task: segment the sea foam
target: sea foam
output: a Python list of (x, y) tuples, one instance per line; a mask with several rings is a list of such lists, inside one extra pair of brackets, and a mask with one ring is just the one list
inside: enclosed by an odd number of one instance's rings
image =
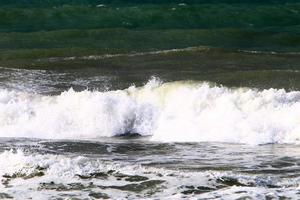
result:
[[(299, 178), (295, 177), (283, 178), (280, 180), (276, 177), (251, 174), (234, 173), (226, 171), (202, 170), (182, 171), (178, 170), (143, 166), (139, 164), (134, 163), (107, 162), (100, 158), (91, 158), (83, 156), (78, 156), (45, 154), (27, 153), (20, 150), (11, 150), (0, 153), (0, 182), (1, 180), (0, 189), (3, 199), (3, 194), (10, 195), (16, 199), (51, 199), (64, 193), (75, 195), (81, 199), (88, 198), (91, 191), (108, 194), (112, 199), (139, 199), (144, 196), (149, 197), (149, 190), (152, 195), (150, 199), (181, 199), (185, 198), (194, 199), (217, 199), (221, 196), (230, 199), (242, 198), (246, 195), (253, 199), (265, 199), (265, 196), (278, 197), (282, 196), (292, 199), (297, 199), (298, 193)], [(139, 188), (140, 184), (152, 182), (160, 183), (149, 187), (142, 187), (142, 190), (136, 193), (122, 188)], [(147, 178), (145, 182), (138, 181), (134, 183), (128, 180), (120, 178), (120, 175), (127, 177), (134, 176)], [(107, 178), (99, 177), (92, 177), (92, 174), (100, 174)], [(230, 186), (231, 183), (239, 184), (239, 186)], [(224, 188), (225, 183), (230, 184)]]
[(143, 136), (151, 136), (150, 140), (169, 142), (204, 142), (211, 141), (255, 144), (272, 143), (297, 143), (300, 138), (300, 91), (287, 92), (282, 89), (269, 89), (260, 91), (254, 89), (240, 88), (232, 89), (220, 86), (213, 86), (208, 83), (192, 82), (175, 82), (163, 83), (153, 78), (143, 87), (130, 87), (124, 90), (109, 91), (105, 92), (91, 91), (76, 92), (71, 89), (56, 96), (47, 96), (3, 90), (0, 91), (0, 137), (21, 137), (59, 139), (95, 139), (103, 137), (109, 137), (126, 134), (137, 133)]

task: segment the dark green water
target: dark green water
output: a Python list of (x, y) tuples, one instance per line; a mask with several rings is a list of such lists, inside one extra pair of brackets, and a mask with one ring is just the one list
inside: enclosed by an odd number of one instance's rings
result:
[[(119, 71), (125, 70), (129, 76), (136, 74), (136, 70), (147, 71), (151, 72), (143, 75), (142, 81), (129, 80), (130, 83), (143, 83), (152, 75), (158, 76), (168, 81), (189, 79), (193, 80), (210, 81), (225, 85), (238, 87), (242, 86), (262, 88), (284, 88), (290, 90), (299, 88), (299, 77), (296, 72), (300, 67), (299, 55), (300, 47), (300, 2), (296, 0), (273, 0), (255, 1), (243, 0), (239, 1), (231, 0), (200, 0), (172, 1), (168, 0), (158, 1), (153, 0), (143, 1), (118, 1), (82, 0), (40, 1), (36, 0), (10, 1), (0, 1), (0, 63), (2, 67), (46, 69), (93, 69), (92, 71), (105, 69)], [(161, 52), (161, 50), (185, 49), (178, 52), (173, 51)], [(168, 77), (161, 73), (150, 73), (159, 70), (165, 71)], [(106, 56), (118, 54), (120, 56)], [(192, 49), (184, 48), (197, 47)], [(125, 88), (127, 85), (118, 88)]]
[(204, 199), (298, 199), (300, 194), (300, 133), (300, 0), (294, 0), (143, 0), (0, 0), (0, 199)]
[(4, 61), (20, 59), (30, 59), (97, 54), (139, 52), (178, 48), (184, 48), (194, 46), (202, 46), (217, 47), (225, 49), (235, 49), (284, 52), (294, 52), (300, 50), (300, 2), (295, 0), (277, 1), (272, 0), (256, 1), (231, 1), (227, 0), (217, 1), (202, 0), (198, 1), (131, 1), (127, 0), (121, 1), (78, 0), (50, 1), (26, 0), (22, 1), (1, 1), (0, 6), (0, 59)]

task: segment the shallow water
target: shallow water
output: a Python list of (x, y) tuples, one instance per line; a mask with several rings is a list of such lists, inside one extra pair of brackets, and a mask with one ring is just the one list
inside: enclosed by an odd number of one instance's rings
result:
[(298, 145), (274, 144), (253, 146), (238, 144), (210, 143), (171, 143), (151, 142), (146, 138), (102, 138), (95, 141), (66, 141), (15, 139), (2, 139), (0, 145), (1, 149), (0, 159), (1, 163), (0, 172), (2, 176), (1, 197), (11, 196), (18, 199), (24, 198), (55, 199), (69, 197), (82, 199), (96, 197), (120, 199), (127, 198), (151, 198), (167, 199), (188, 198), (213, 199), (217, 198), (228, 199), (259, 199), (272, 198), (296, 199), (299, 194), (299, 167), (300, 161)]
[[(299, 195), (299, 170), (300, 158), (298, 114), (299, 110), (299, 92), (280, 89), (231, 88), (197, 80), (176, 81), (176, 76), (168, 75), (175, 80), (164, 81), (156, 77), (150, 78), (143, 71), (127, 70), (125, 76), (123, 71), (107, 71), (99, 69), (82, 70), (78, 69), (46, 70), (12, 69), (1, 68), (0, 108), (1, 112), (0, 137), (0, 173), (1, 177), (0, 198), (33, 199), (93, 199), (101, 198), (124, 199), (179, 199), (183, 198), (194, 199), (296, 199)], [(137, 87), (129, 82), (136, 79)]]
[(187, 0), (183, 1), (157, 0), (100, 0), (28, 0), (24, 1), (2, 0), (0, 4), (0, 199), (195, 199), (299, 199), (300, 195), (300, 53), (300, 5), (298, 0), (219, 0)]

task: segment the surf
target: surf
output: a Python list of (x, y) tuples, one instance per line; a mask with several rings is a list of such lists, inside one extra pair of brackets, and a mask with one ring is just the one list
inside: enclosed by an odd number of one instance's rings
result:
[(141, 87), (132, 86), (123, 90), (113, 90), (104, 92), (87, 90), (79, 92), (70, 89), (58, 95), (51, 96), (31, 93), (20, 92), (12, 90), (0, 90), (0, 137), (15, 137), (57, 139), (94, 139), (98, 140), (104, 137), (112, 137), (129, 134), (138, 134), (142, 136), (149, 136), (150, 140), (166, 142), (221, 142), (255, 144), (276, 143), (299, 143), (300, 133), (300, 91), (294, 91), (288, 92), (282, 89), (271, 89), (259, 90), (251, 88), (229, 88), (205, 82), (181, 81), (164, 83), (156, 78), (152, 78), (148, 83)]

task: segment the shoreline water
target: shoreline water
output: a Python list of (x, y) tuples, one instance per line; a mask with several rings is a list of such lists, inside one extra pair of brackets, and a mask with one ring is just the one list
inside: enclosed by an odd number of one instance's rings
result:
[(60, 199), (212, 199), (259, 199), (298, 199), (300, 192), (300, 118), (300, 1), (294, 0), (101, 0), (1, 0), (0, 5), (0, 199)]

